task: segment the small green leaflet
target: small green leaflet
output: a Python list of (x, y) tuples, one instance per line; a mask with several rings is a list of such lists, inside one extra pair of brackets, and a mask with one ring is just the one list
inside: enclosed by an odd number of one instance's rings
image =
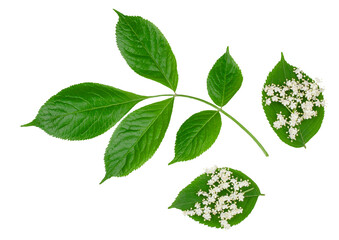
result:
[(210, 71), (208, 76), (207, 83), (208, 94), (215, 104), (221, 107), (225, 106), (240, 88), (243, 80), (242, 74), (237, 64), (233, 59), (229, 53), (229, 47), (227, 47), (226, 53), (221, 56), (216, 62)]
[(177, 134), (175, 146), (175, 158), (170, 163), (170, 164), (181, 161), (185, 161), (190, 160), (197, 157), (210, 148), (217, 138), (220, 131), (221, 125), (221, 117), (219, 112), (210, 110), (200, 112), (193, 115), (183, 123), (179, 130)]
[(177, 65), (175, 57), (171, 49), (169, 44), (164, 36), (154, 24), (138, 16), (127, 16), (115, 10), (119, 17), (119, 21), (116, 27), (116, 38), (118, 47), (122, 55), (125, 59), (128, 65), (137, 73), (142, 76), (155, 81), (164, 85), (175, 91), (177, 87), (178, 79)]
[(58, 93), (50, 98), (40, 109), (35, 119), (30, 123), (22, 126), (35, 126), (40, 128), (52, 136), (69, 140), (83, 140), (95, 137), (105, 132), (112, 127), (134, 106), (139, 102), (147, 98), (147, 97), (124, 91), (113, 87), (95, 83), (81, 83), (62, 90)]
[[(213, 168), (212, 170), (208, 170), (203, 174), (198, 177), (182, 190), (169, 208), (176, 208), (181, 210), (193, 219), (201, 223), (211, 227), (222, 228), (226, 228), (237, 224), (244, 220), (249, 215), (253, 209), (259, 196), (262, 195), (256, 183), (242, 172), (229, 168)], [(226, 221), (221, 221), (226, 219)]]
[(101, 183), (114, 176), (118, 177), (127, 175), (140, 167), (149, 159), (150, 159), (158, 148), (164, 136), (170, 121), (172, 111), (174, 98), (170, 98), (165, 100), (148, 105), (137, 110), (129, 114), (118, 126), (114, 132), (106, 151), (105, 156), (105, 162), (106, 174)]
[[(271, 126), (280, 139), (285, 143), (293, 147), (305, 147), (305, 144), (317, 133), (321, 126), (324, 116), (323, 98), (322, 91), (316, 83), (299, 69), (287, 63), (284, 58), (283, 54), (281, 54), (281, 60), (269, 74), (265, 83), (262, 93), (263, 108), (267, 118)], [(282, 118), (279, 122), (277, 118)], [(273, 97), (275, 98), (273, 102)]]

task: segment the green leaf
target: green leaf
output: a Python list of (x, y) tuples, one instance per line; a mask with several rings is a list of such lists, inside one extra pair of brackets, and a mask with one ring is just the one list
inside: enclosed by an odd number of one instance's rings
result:
[(242, 74), (237, 64), (233, 59), (229, 53), (229, 48), (227, 47), (226, 53), (221, 56), (216, 62), (209, 73), (207, 81), (207, 85), (208, 93), (211, 98), (215, 104), (221, 107), (225, 106), (240, 88), (243, 80)]
[[(242, 201), (240, 199), (236, 199), (224, 202), (222, 205), (230, 205), (234, 203), (238, 208), (242, 208), (242, 213), (238, 213), (228, 220), (228, 224), (231, 226), (238, 224), (246, 218), (250, 214), (256, 203), (258, 196), (263, 195), (254, 181), (240, 171), (228, 168), (220, 168), (213, 170), (209, 173), (204, 173), (198, 177), (182, 190), (169, 208), (176, 208), (183, 211), (194, 220), (211, 227), (221, 228), (222, 226), (220, 222), (220, 216), (222, 212), (229, 211), (227, 208), (219, 211), (215, 214), (211, 214), (211, 220), (206, 220), (203, 215), (205, 211), (199, 216), (196, 211), (197, 211), (196, 204), (200, 204), (200, 208), (202, 209), (207, 206), (213, 209), (217, 210), (217, 204), (221, 199), (223, 197), (231, 197), (233, 192), (236, 194), (240, 192), (242, 193), (244, 197)], [(216, 193), (215, 202), (209, 202), (208, 205), (204, 204), (204, 200), (207, 200), (210, 195), (211, 197), (211, 189), (216, 187), (220, 188), (222, 182), (227, 182), (229, 185), (227, 189), (223, 188), (221, 191)], [(220, 176), (217, 181), (211, 185), (208, 184), (214, 176), (220, 174), (221, 171), (227, 172), (228, 171), (232, 173), (226, 181), (222, 181)], [(235, 181), (239, 182), (244, 181), (248, 181), (249, 185), (240, 187), (240, 190), (234, 191), (234, 184), (230, 181)], [(208, 196), (200, 195), (197, 192), (202, 191), (208, 194)], [(195, 211), (195, 215), (191, 215), (190, 211)]]
[(185, 161), (190, 160), (197, 157), (210, 148), (217, 138), (220, 131), (221, 125), (221, 117), (219, 112), (210, 110), (200, 112), (193, 115), (183, 123), (178, 132), (176, 137), (175, 150), (175, 157), (170, 163), (170, 164), (181, 161)]
[(129, 66), (138, 74), (149, 79), (153, 80), (166, 86), (175, 91), (177, 87), (178, 79), (177, 65), (175, 57), (171, 49), (169, 44), (164, 36), (160, 31), (153, 23), (138, 16), (127, 16), (115, 10), (119, 17), (119, 20), (116, 27), (116, 38), (119, 50)]
[(102, 181), (102, 182), (114, 176), (118, 177), (127, 175), (144, 164), (149, 159), (150, 159), (158, 148), (164, 136), (170, 121), (172, 111), (174, 98), (170, 98), (165, 100), (148, 105), (137, 110), (128, 115), (118, 126), (115, 131), (106, 150), (105, 157), (105, 161), (106, 175)]
[[(269, 96), (267, 94), (264, 89), (268, 86), (272, 86), (273, 83), (277, 87), (281, 88), (286, 87), (287, 81), (294, 79), (297, 83), (301, 83), (304, 81), (315, 86), (320, 87), (309, 77), (303, 73), (303, 79), (299, 79), (296, 73), (294, 72), (297, 68), (287, 63), (284, 58), (283, 54), (281, 54), (281, 59), (271, 72), (270, 72), (264, 85), (264, 88), (262, 92), (263, 108), (267, 118), (271, 126), (280, 139), (285, 143), (293, 147), (299, 148), (300, 147), (305, 147), (305, 145), (319, 130), (323, 120), (324, 116), (324, 106), (314, 106), (313, 109), (317, 112), (317, 116), (309, 119), (302, 120), (301, 124), (296, 126), (298, 130), (298, 134), (294, 140), (290, 138), (288, 125), (284, 126), (279, 129), (274, 127), (274, 123), (277, 119), (277, 114), (281, 113), (284, 116), (288, 119), (290, 118), (292, 110), (291, 111), (290, 107), (285, 106), (280, 102), (273, 102), (268, 105), (266, 104), (266, 100)], [(295, 110), (302, 113), (303, 111), (299, 104)], [(292, 90), (286, 90), (286, 96), (291, 96)], [(323, 100), (323, 95), (321, 94), (316, 98), (321, 101)], [(302, 103), (308, 100), (304, 97), (301, 97), (301, 103)]]
[(50, 98), (40, 109), (35, 119), (30, 123), (22, 126), (35, 126), (40, 128), (54, 137), (71, 140), (83, 140), (95, 137), (105, 132), (112, 127), (134, 106), (139, 102), (147, 97), (124, 91), (113, 87), (95, 83), (83, 83), (74, 85), (62, 90), (58, 93)]

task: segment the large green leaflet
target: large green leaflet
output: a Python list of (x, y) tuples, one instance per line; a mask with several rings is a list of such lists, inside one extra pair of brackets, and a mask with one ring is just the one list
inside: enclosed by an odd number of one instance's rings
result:
[(197, 113), (193, 115), (183, 123), (179, 130), (177, 134), (175, 146), (175, 157), (170, 164), (181, 161), (185, 161), (190, 160), (200, 155), (213, 145), (220, 131), (221, 125), (221, 117), (219, 112), (217, 111), (208, 110)]
[[(169, 208), (176, 208), (183, 211), (188, 210), (194, 207), (195, 203), (202, 203), (203, 196), (198, 196), (197, 193), (200, 190), (204, 191), (208, 191), (208, 187), (207, 183), (210, 178), (208, 174), (204, 173), (195, 179), (179, 193), (175, 200)], [(251, 185), (243, 189), (245, 193), (245, 191), (250, 190), (244, 194), (244, 201), (238, 201), (236, 206), (243, 208), (243, 213), (236, 215), (228, 221), (231, 226), (235, 225), (239, 223), (245, 219), (252, 211), (256, 203), (259, 196), (262, 195), (259, 188), (253, 180), (243, 173), (237, 170), (229, 168), (227, 169), (232, 172), (235, 177), (242, 180), (248, 180)], [(211, 227), (221, 228), (219, 220), (218, 215), (213, 216), (210, 221), (205, 221), (203, 217), (195, 215), (190, 217), (200, 223), (207, 225)], [(228, 195), (229, 193), (224, 190), (224, 191), (218, 194), (222, 195)]]
[(95, 137), (105, 132), (112, 127), (134, 106), (139, 102), (147, 97), (124, 91), (113, 87), (95, 83), (81, 83), (64, 89), (49, 99), (40, 109), (35, 119), (30, 123), (23, 126), (35, 126), (40, 128), (52, 136), (64, 139), (73, 140), (83, 140)]
[(116, 36), (118, 47), (122, 55), (128, 64), (135, 72), (144, 77), (151, 79), (164, 85), (175, 91), (177, 87), (178, 79), (177, 65), (175, 57), (171, 49), (169, 44), (164, 36), (154, 24), (138, 16), (127, 16), (115, 10), (119, 16), (119, 21), (116, 27)]
[[(276, 115), (281, 112), (284, 115), (289, 116), (290, 114), (289, 110), (285, 106), (278, 102), (273, 102), (269, 105), (265, 105), (264, 101), (267, 96), (266, 92), (262, 90), (263, 107), (264, 111), (269, 122), (272, 128), (281, 140), (285, 143), (293, 147), (304, 147), (307, 142), (317, 133), (321, 126), (324, 116), (324, 107), (316, 107), (317, 112), (317, 116), (310, 119), (304, 120), (299, 126), (300, 131), (299, 134), (293, 142), (289, 137), (285, 126), (279, 129), (274, 128), (273, 124), (276, 119)], [(265, 83), (264, 87), (273, 83), (279, 86), (285, 84), (287, 79), (297, 79), (297, 75), (294, 71), (295, 67), (287, 63), (284, 57), (281, 53), (281, 59), (271, 72), (269, 74)], [(324, 99), (322, 95), (320, 95), (320, 99)]]
[(119, 124), (114, 133), (106, 150), (105, 157), (105, 161), (106, 175), (102, 181), (102, 182), (114, 176), (126, 176), (134, 170), (140, 167), (149, 159), (150, 159), (158, 148), (164, 136), (170, 121), (172, 111), (174, 98), (169, 98), (169, 99), (154, 103), (141, 108), (131, 113)]
[(230, 99), (234, 96), (241, 86), (243, 78), (241, 71), (238, 66), (229, 53), (229, 47), (227, 47), (226, 53), (221, 56), (216, 62), (209, 73), (207, 81), (207, 85), (208, 93), (214, 103), (221, 107), (222, 107), (228, 103)]

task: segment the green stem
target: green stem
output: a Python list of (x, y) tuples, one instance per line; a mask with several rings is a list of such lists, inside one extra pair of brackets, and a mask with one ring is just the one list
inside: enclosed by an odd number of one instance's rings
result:
[(253, 190), (255, 189), (253, 188), (249, 188), (251, 189), (248, 189), (242, 192), (244, 194)]
[(216, 109), (220, 112), (222, 113), (234, 122), (251, 137), (256, 143), (267, 157), (270, 156), (262, 145), (254, 136), (250, 131), (245, 128), (242, 124), (229, 114), (216, 105), (209, 102), (205, 100), (192, 96), (181, 94), (162, 94), (160, 95), (149, 96), (148, 98), (163, 97), (163, 96), (180, 97), (184, 97), (196, 100), (204, 103)]
[(247, 195), (243, 197), (252, 197), (265, 196), (265, 194), (260, 194), (258, 195)]

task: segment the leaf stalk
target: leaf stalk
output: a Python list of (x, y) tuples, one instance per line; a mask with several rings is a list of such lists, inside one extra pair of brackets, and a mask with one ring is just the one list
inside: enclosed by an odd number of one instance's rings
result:
[(214, 108), (223, 114), (230, 119), (239, 126), (242, 130), (246, 132), (258, 146), (262, 151), (265, 155), (267, 158), (269, 155), (268, 153), (263, 146), (255, 136), (245, 127), (237, 120), (232, 116), (228, 113), (218, 106), (214, 104), (203, 99), (188, 95), (183, 94), (179, 94), (175, 93), (176, 94), (163, 94), (151, 96), (148, 96), (148, 98), (162, 97), (166, 96), (175, 97), (183, 97), (193, 99), (204, 103)]

